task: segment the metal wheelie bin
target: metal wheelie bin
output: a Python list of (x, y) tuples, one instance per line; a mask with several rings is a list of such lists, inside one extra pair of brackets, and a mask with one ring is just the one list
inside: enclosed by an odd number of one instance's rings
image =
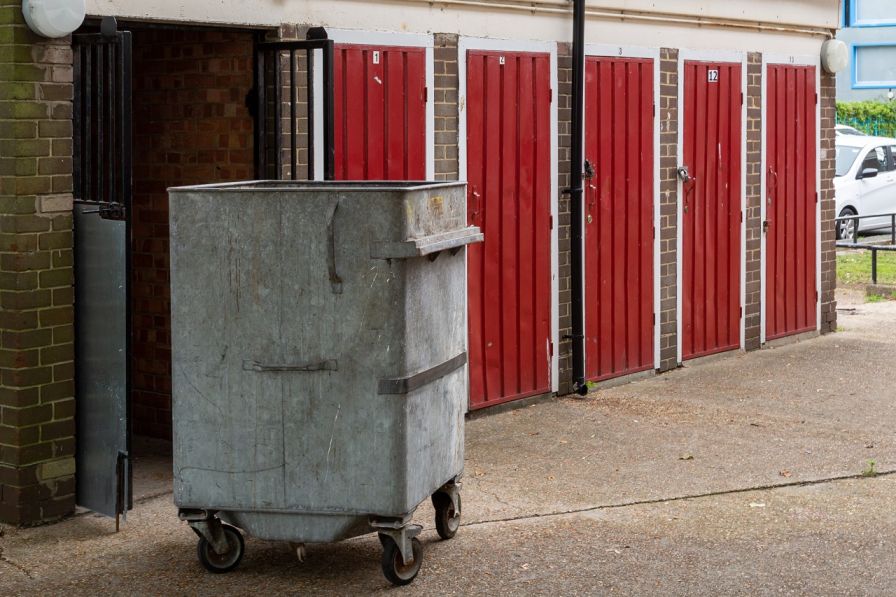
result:
[(383, 573), (393, 584), (407, 584), (416, 577), (423, 559), (418, 526), (410, 523), (416, 507), (429, 497), (435, 506), (437, 533), (448, 539), (458, 530), (461, 506), (458, 480), (463, 468), (463, 419), (467, 404), (465, 245), (483, 240), (479, 228), (467, 226), (464, 183), (370, 183), (262, 181), (170, 189), (170, 203), (174, 477), (174, 500), (180, 515), (199, 536), (198, 554), (203, 565), (212, 572), (225, 572), (237, 567), (245, 550), (241, 531), (258, 538), (298, 543), (331, 542), (377, 531), (383, 547)]

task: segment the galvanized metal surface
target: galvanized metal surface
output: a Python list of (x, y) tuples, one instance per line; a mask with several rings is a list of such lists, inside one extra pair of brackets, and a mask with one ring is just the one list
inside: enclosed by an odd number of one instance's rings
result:
[(592, 382), (653, 368), (654, 318), (653, 210), (654, 194), (654, 75), (652, 59), (588, 57), (586, 61), (586, 102), (585, 157), (594, 169), (594, 176), (585, 181), (585, 204), (586, 378)]
[[(464, 251), (445, 251), (436, 258), (381, 259), (373, 257), (381, 243), (400, 243), (467, 228), (463, 183), (294, 183), (260, 182), (170, 190), (174, 451), (174, 498), (178, 507), (222, 510), (222, 517), (258, 537), (309, 542), (334, 540), (370, 531), (368, 516), (403, 518), (432, 493), (461, 472), (463, 464), (463, 416), (466, 409), (466, 367), (458, 367), (405, 394), (380, 394), (381, 380), (405, 379), (443, 364), (464, 353)], [(476, 238), (462, 237), (455, 249)], [(325, 367), (309, 367), (308, 363), (332, 363)]]
[(742, 72), (740, 63), (721, 63), (685, 61), (683, 165), (689, 169), (690, 180), (683, 183), (681, 193), (683, 225), (682, 286), (682, 355), (685, 360), (737, 348), (740, 343), (741, 193), (742, 145)]
[(76, 368), (77, 372), (76, 395), (78, 409), (77, 426), (77, 501), (79, 505), (108, 516), (115, 516), (123, 511), (129, 500), (129, 466), (126, 460), (119, 465), (120, 455), (128, 455), (128, 373), (127, 331), (128, 303), (126, 293), (126, 244), (126, 222), (101, 218), (93, 206), (76, 205), (74, 209), (76, 240)]
[(777, 64), (767, 66), (766, 124), (766, 338), (771, 339), (817, 329), (817, 298), (816, 275), (817, 251), (816, 116), (817, 104), (815, 67)]
[(550, 59), (548, 54), (514, 52), (468, 51), (467, 114), (468, 207), (470, 224), (480, 227), (485, 235), (485, 243), (471, 247), (468, 265), (469, 293), (470, 408), (475, 409), (551, 391), (551, 262)]
[(424, 48), (338, 44), (335, 48), (335, 178), (341, 180), (420, 180), (426, 176), (426, 64)]

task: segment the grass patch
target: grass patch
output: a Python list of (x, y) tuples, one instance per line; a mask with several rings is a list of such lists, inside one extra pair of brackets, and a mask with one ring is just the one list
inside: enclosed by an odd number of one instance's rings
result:
[[(838, 285), (863, 285), (871, 283), (871, 251), (840, 251), (837, 255), (837, 271)], [(896, 284), (896, 252), (878, 252), (878, 284)]]

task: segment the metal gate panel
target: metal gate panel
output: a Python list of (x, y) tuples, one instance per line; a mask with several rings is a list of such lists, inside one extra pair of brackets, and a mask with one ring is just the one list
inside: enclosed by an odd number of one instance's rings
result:
[(131, 507), (131, 473), (129, 459), (130, 432), (129, 417), (129, 368), (130, 302), (128, 289), (131, 187), (131, 37), (129, 32), (119, 32), (112, 35), (73, 35), (75, 89), (73, 106), (75, 293), (77, 440), (77, 501), (79, 505), (109, 516), (117, 516)]
[(654, 67), (651, 59), (588, 57), (586, 61), (586, 100), (585, 155), (595, 172), (585, 187), (586, 375), (589, 380), (596, 381), (653, 368), (654, 308), (653, 220), (654, 172)]
[(816, 257), (817, 253), (816, 211), (817, 189), (816, 114), (817, 106), (815, 66), (775, 65), (767, 66), (766, 91), (766, 219), (764, 225), (766, 237), (766, 340), (817, 329)]
[(356, 45), (336, 45), (334, 71), (335, 101), (335, 178), (341, 180), (422, 180), (426, 178), (426, 52), (424, 48)]
[(482, 227), (486, 241), (468, 249), (468, 281), (470, 377), (470, 408), (476, 409), (551, 391), (551, 217), (550, 56), (542, 53), (469, 51), (467, 58), (467, 150), (469, 223)]
[(740, 64), (685, 61), (683, 162), (691, 179), (683, 183), (680, 200), (682, 204), (682, 358), (688, 359), (733, 349), (740, 346), (741, 191), (742, 125), (742, 68)]

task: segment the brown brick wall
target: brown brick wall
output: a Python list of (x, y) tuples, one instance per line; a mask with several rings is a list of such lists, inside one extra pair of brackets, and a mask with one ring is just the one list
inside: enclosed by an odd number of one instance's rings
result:
[(440, 180), (457, 180), (459, 176), (458, 151), (458, 91), (459, 87), (458, 74), (458, 36), (453, 34), (436, 34), (434, 41), (434, 92), (431, 97), (434, 102), (434, 145), (435, 179)]
[(572, 79), (571, 43), (559, 43), (557, 47), (558, 59), (558, 88), (555, 94), (558, 105), (558, 175), (559, 187), (558, 224), (559, 310), (559, 334), (560, 340), (558, 353), (559, 365), (559, 395), (572, 393), (572, 342), (565, 338), (571, 334), (571, 275), (570, 256), (571, 241), (570, 224), (571, 220), (569, 195), (562, 191), (570, 187)]
[[(307, 112), (308, 108), (307, 58), (304, 50), (295, 53), (296, 71), (295, 75), (296, 99), (296, 180), (310, 180), (308, 169), (308, 149), (309, 145)], [(279, 52), (280, 110), (280, 157), (281, 171), (279, 177), (283, 179), (292, 179), (291, 123), (291, 89), (290, 85), (291, 73), (290, 56), (289, 52)], [(288, 25), (283, 25), (276, 34), (269, 34), (270, 41), (288, 41), (306, 38), (307, 28)], [(324, 123), (315, 123), (320, 127)]]
[(660, 55), (660, 103), (659, 108), (660, 130), (660, 262), (657, 267), (660, 277), (660, 312), (658, 316), (660, 328), (660, 370), (667, 371), (677, 367), (677, 214), (678, 188), (677, 172), (678, 162), (678, 50), (663, 48)]
[(171, 383), (169, 265), (168, 246), (168, 186), (254, 179), (253, 120), (244, 101), (253, 83), (253, 35), (245, 32), (153, 29), (134, 31), (134, 182), (132, 291), (133, 295), (132, 390), (133, 433), (167, 439), (171, 437)]
[(47, 40), (31, 34), (24, 24), (19, 0), (0, 0), (0, 522), (23, 525), (49, 521), (73, 512), (75, 487), (73, 302), (72, 199), (71, 195), (72, 105), (72, 51), (68, 39)]
[(746, 259), (744, 319), (745, 331), (745, 350), (754, 350), (760, 348), (761, 338), (761, 242), (762, 237), (761, 222), (761, 196), (762, 140), (761, 135), (762, 101), (761, 92), (762, 56), (759, 52), (748, 54), (746, 100), (747, 104), (746, 143), (746, 211), (744, 215), (746, 224), (746, 236), (745, 255)]
[(834, 217), (835, 213), (834, 188), (833, 184), (835, 169), (835, 139), (836, 99), (835, 76), (822, 71), (819, 98), (821, 123), (820, 142), (821, 146), (820, 167), (821, 187), (819, 191), (821, 218), (821, 333), (837, 331), (837, 317), (835, 291), (837, 282), (836, 277), (836, 258)]

